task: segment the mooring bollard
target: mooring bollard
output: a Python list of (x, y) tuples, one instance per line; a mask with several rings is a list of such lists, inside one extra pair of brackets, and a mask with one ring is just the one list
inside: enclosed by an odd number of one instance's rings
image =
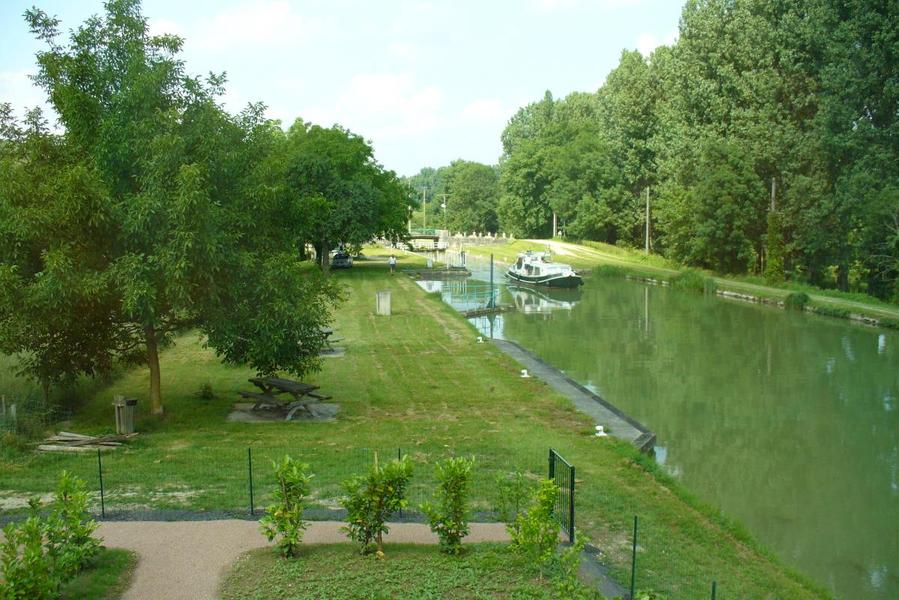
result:
[(376, 292), (376, 314), (382, 316), (391, 316), (391, 293), (388, 289), (387, 291), (380, 291)]

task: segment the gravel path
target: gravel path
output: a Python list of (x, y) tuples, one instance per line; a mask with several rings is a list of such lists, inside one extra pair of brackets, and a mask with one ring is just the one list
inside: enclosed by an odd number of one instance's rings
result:
[[(124, 596), (125, 600), (168, 600), (187, 599), (194, 600), (215, 598), (221, 578), (226, 570), (246, 551), (268, 545), (256, 521), (235, 520), (171, 522), (103, 522), (97, 531), (107, 547), (126, 548), (138, 552), (139, 560), (131, 586)], [(436, 544), (437, 539), (425, 524), (407, 523), (394, 523), (386, 540), (390, 542)], [(310, 522), (304, 537), (304, 543), (319, 544), (347, 542), (345, 535), (340, 532), (341, 521)], [(499, 523), (473, 524), (467, 542), (505, 541), (509, 539), (504, 525)]]

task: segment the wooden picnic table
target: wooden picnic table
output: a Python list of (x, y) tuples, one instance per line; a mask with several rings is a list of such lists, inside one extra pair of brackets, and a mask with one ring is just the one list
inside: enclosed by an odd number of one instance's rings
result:
[[(312, 415), (309, 405), (331, 397), (315, 393), (319, 386), (277, 377), (263, 377), (261, 378), (252, 378), (248, 380), (261, 390), (261, 393), (247, 392), (240, 392), (241, 396), (257, 400), (251, 410), (255, 410), (264, 407), (283, 409), (287, 411), (285, 421), (291, 420), (297, 411), (304, 410)], [(283, 401), (277, 396), (287, 394), (291, 399)]]

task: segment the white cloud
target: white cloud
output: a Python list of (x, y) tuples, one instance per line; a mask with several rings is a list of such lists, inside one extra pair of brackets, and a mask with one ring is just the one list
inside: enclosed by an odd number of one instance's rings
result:
[(150, 19), (148, 24), (149, 32), (152, 35), (172, 34), (181, 37), (185, 37), (185, 32), (182, 26), (178, 23), (168, 19), (161, 18), (159, 19)]
[(283, 0), (259, 0), (230, 7), (199, 24), (198, 29), (189, 36), (188, 43), (195, 47), (207, 50), (221, 50), (235, 46), (270, 47), (294, 46), (306, 43), (318, 33), (319, 26), (314, 22), (305, 18), (293, 10), (290, 3)]
[(396, 57), (405, 58), (412, 56), (415, 50), (414, 44), (401, 42), (392, 42), (388, 48), (389, 52)]
[(661, 41), (652, 34), (645, 32), (638, 35), (636, 42), (636, 48), (645, 58), (649, 58), (653, 51), (658, 47), (662, 45), (672, 45), (677, 41), (679, 34), (678, 29), (671, 32)]
[(20, 118), (24, 116), (26, 109), (41, 107), (51, 127), (56, 119), (56, 112), (48, 105), (45, 92), (30, 79), (28, 71), (2, 71), (0, 75), (0, 102), (7, 102), (11, 104), (15, 114)]
[(477, 99), (468, 104), (462, 111), (461, 116), (463, 120), (479, 122), (492, 122), (501, 121), (509, 116), (508, 111), (500, 100), (496, 99)]
[(301, 115), (304, 119), (327, 126), (338, 123), (365, 137), (378, 141), (411, 137), (433, 131), (444, 125), (445, 120), (442, 114), (444, 99), (443, 93), (435, 86), (419, 86), (410, 74), (374, 73), (353, 76), (330, 107), (309, 107)]

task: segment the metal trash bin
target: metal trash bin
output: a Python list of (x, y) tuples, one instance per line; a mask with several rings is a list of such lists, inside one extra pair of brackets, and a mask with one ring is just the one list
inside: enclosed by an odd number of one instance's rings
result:
[(114, 400), (116, 431), (117, 435), (134, 433), (134, 421), (135, 409), (137, 402), (137, 398), (127, 398), (117, 395)]
[(389, 291), (378, 291), (376, 294), (376, 315), (391, 316), (391, 292)]

